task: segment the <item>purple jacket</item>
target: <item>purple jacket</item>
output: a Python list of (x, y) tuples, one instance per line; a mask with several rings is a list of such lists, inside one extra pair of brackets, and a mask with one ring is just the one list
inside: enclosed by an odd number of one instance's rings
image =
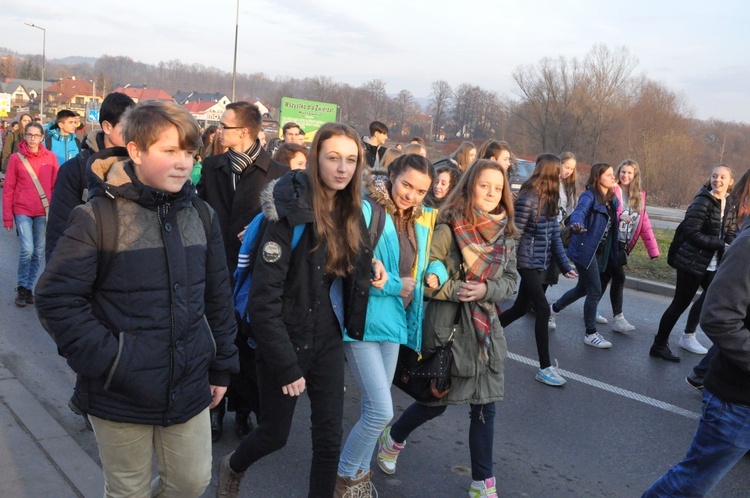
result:
[[(648, 254), (651, 259), (657, 258), (660, 255), (657, 242), (655, 238), (649, 218), (646, 211), (646, 195), (645, 191), (641, 191), (642, 202), (637, 225), (630, 240), (627, 245), (626, 252), (630, 254), (640, 237), (642, 239)], [(617, 211), (617, 216), (619, 220), (623, 209), (622, 193), (619, 185), (615, 185), (613, 189), (615, 194), (620, 202)]]

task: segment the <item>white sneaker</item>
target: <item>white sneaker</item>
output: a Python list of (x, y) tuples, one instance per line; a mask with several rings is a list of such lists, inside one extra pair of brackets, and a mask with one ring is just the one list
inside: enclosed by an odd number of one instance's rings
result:
[(627, 321), (624, 317), (622, 313), (613, 317), (613, 323), (612, 327), (615, 332), (624, 333), (630, 332), (635, 330), (636, 328)]
[(702, 346), (696, 338), (694, 333), (683, 333), (682, 337), (680, 338), (678, 343), (680, 347), (686, 350), (695, 354), (704, 355), (709, 351), (706, 348)]
[(598, 310), (597, 309), (596, 316), (596, 323), (603, 324), (607, 324), (608, 322), (608, 320), (600, 314)]
[(551, 331), (555, 331), (556, 329), (556, 318), (558, 314), (558, 313), (553, 310), (552, 304), (550, 304), (550, 317), (548, 323), (548, 330)]
[(611, 348), (612, 346), (611, 342), (605, 340), (598, 332), (593, 334), (586, 334), (584, 338), (584, 343), (591, 346), (598, 348), (603, 349)]

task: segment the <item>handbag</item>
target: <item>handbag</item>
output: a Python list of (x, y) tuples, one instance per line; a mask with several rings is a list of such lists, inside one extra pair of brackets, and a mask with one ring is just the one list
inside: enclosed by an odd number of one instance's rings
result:
[(569, 245), (573, 235), (572, 227), (570, 225), (570, 216), (566, 216), (560, 225), (560, 235), (564, 248), (567, 248)]
[(452, 344), (460, 321), (462, 305), (458, 304), (456, 314), (447, 344), (419, 353), (403, 344), (400, 348), (396, 369), (393, 381), (394, 385), (419, 402), (432, 402), (442, 399), (450, 392), (452, 385), (451, 371), (453, 362)]

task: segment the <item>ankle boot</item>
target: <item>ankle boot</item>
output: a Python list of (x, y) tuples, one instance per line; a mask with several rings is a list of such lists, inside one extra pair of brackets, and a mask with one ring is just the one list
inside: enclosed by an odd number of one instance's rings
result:
[(373, 498), (377, 497), (377, 492), (371, 480), (372, 471), (364, 472), (360, 471), (355, 478), (347, 477), (337, 474), (336, 484), (334, 492), (333, 498), (347, 498), (352, 497)]
[(238, 438), (243, 438), (249, 434), (253, 427), (253, 425), (250, 419), (250, 412), (235, 411), (235, 433)]

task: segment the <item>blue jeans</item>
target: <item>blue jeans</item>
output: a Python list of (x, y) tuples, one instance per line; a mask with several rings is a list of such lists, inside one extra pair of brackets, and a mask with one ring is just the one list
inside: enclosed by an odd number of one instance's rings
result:
[(553, 307), (556, 312), (562, 311), (566, 307), (584, 296), (586, 297), (583, 310), (585, 327), (587, 334), (596, 332), (596, 310), (602, 295), (601, 278), (599, 268), (595, 257), (587, 269), (576, 263), (575, 266), (579, 276), (578, 281), (575, 287), (567, 292), (554, 303)]
[(358, 385), (361, 395), (361, 416), (350, 432), (342, 451), (337, 473), (346, 477), (355, 477), (358, 471), (369, 471), (370, 462), (379, 436), (393, 417), (393, 404), (391, 394), (391, 387), (400, 348), (399, 344), (390, 342), (378, 342), (354, 341), (343, 344), (348, 363)]
[(19, 236), (20, 246), (17, 286), (32, 289), (40, 267), (45, 248), (46, 216), (32, 217), (24, 215), (13, 215)]
[(725, 402), (704, 389), (703, 400), (703, 413), (698, 425), (697, 431), (685, 458), (661, 477), (644, 493), (642, 497), (702, 497), (707, 495), (723, 477), (750, 448), (750, 406)]
[[(484, 480), (493, 477), (493, 464), (492, 453), (494, 442), (494, 420), (496, 411), (494, 403), (482, 405), (470, 404), (470, 420), (469, 443), (472, 473), (472, 479), (476, 481)], [(390, 433), (393, 440), (398, 443), (403, 443), (414, 430), (426, 422), (442, 414), (447, 406), (429, 406), (418, 403), (412, 403), (393, 425)]]

